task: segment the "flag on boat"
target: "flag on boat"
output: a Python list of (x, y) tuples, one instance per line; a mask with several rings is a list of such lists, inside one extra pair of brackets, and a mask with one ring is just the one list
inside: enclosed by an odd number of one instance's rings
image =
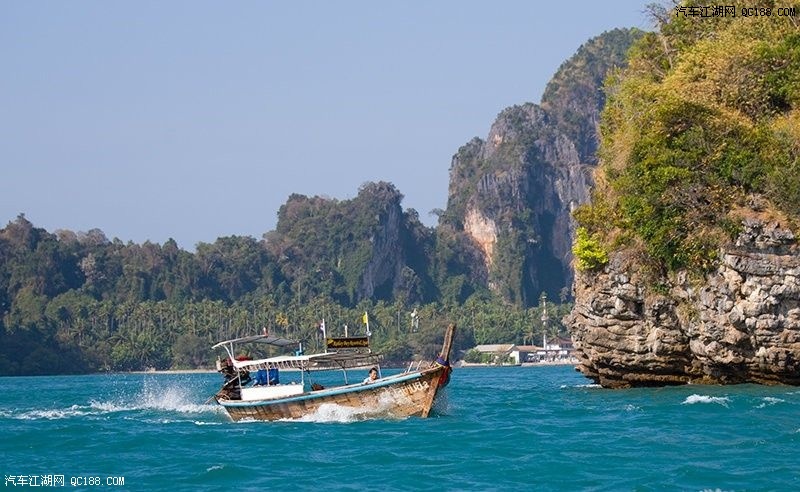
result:
[(319, 330), (321, 331), (323, 339), (324, 338), (326, 338), (326, 331), (325, 322), (324, 317), (319, 325)]
[(369, 320), (367, 311), (365, 311), (363, 317), (363, 321), (366, 326), (366, 334), (368, 337), (372, 335), (371, 334), (369, 327)]

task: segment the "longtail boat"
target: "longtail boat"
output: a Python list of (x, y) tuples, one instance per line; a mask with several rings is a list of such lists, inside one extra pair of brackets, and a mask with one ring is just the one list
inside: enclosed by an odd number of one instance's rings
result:
[[(224, 349), (228, 358), (217, 361), (217, 368), (225, 378), (224, 384), (214, 397), (234, 421), (245, 419), (274, 421), (284, 419), (299, 419), (319, 411), (327, 404), (376, 412), (394, 418), (417, 416), (425, 418), (429, 416), (441, 389), (448, 384), (451, 371), (449, 358), (455, 326), (451, 324), (446, 329), (441, 353), (435, 360), (412, 363), (401, 373), (383, 376), (379, 364), (380, 355), (370, 352), (368, 337), (326, 338), (325, 352), (305, 356), (300, 348), (290, 355), (282, 355), (250, 360), (235, 356), (244, 344), (264, 344), (286, 350), (300, 346), (299, 342), (265, 334), (227, 340), (214, 345), (214, 349)], [(345, 378), (342, 384), (325, 387), (312, 380), (314, 371), (339, 369)], [(348, 371), (371, 367), (378, 375), (358, 382), (348, 382)], [(295, 380), (287, 382), (292, 376)]]

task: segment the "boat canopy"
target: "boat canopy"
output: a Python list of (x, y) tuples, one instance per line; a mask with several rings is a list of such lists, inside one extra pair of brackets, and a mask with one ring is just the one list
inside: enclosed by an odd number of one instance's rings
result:
[(233, 366), (239, 369), (255, 370), (259, 368), (276, 367), (283, 369), (322, 370), (359, 368), (377, 364), (380, 359), (380, 354), (372, 353), (361, 353), (347, 352), (341, 353), (330, 352), (317, 354), (292, 356), (286, 355), (254, 360), (232, 360)]
[(299, 341), (268, 335), (251, 335), (253, 336), (242, 337), (224, 341), (215, 344), (212, 348), (216, 349), (222, 347), (248, 343), (262, 343), (280, 347), (287, 347), (299, 345)]
[[(223, 347), (228, 354), (232, 364), (236, 369), (257, 370), (263, 368), (274, 367), (285, 369), (316, 370), (345, 369), (365, 367), (377, 364), (381, 358), (380, 354), (373, 353), (369, 350), (367, 337), (359, 337), (335, 339), (343, 349), (314, 354), (282, 355), (257, 359), (237, 360), (234, 356), (236, 345), (255, 343), (266, 344), (283, 348), (299, 346), (299, 341), (268, 335), (252, 335), (219, 342), (212, 347), (215, 349)], [(356, 350), (351, 349), (358, 346)], [(331, 345), (326, 345), (327, 349)], [(366, 352), (362, 347), (366, 347)]]

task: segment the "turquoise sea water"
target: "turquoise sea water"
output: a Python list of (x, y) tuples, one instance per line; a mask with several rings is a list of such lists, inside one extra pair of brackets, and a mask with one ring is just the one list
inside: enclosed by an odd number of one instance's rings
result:
[(19, 482), (21, 477), (64, 476), (64, 488), (75, 490), (216, 490), (230, 487), (240, 491), (276, 489), (294, 490), (800, 490), (800, 387), (696, 386), (610, 391), (594, 386), (568, 366), (456, 369), (437, 416), (429, 419), (365, 420), (359, 413), (335, 408), (301, 422), (230, 422), (218, 406), (202, 403), (218, 388), (219, 374), (130, 374), (50, 377), (0, 378), (0, 454), (6, 490), (42, 490)]

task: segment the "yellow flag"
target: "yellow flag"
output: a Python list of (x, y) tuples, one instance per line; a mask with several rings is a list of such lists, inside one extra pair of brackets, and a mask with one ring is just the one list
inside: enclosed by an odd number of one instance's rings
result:
[(366, 311), (365, 312), (363, 316), (363, 322), (364, 324), (368, 324), (368, 315)]

